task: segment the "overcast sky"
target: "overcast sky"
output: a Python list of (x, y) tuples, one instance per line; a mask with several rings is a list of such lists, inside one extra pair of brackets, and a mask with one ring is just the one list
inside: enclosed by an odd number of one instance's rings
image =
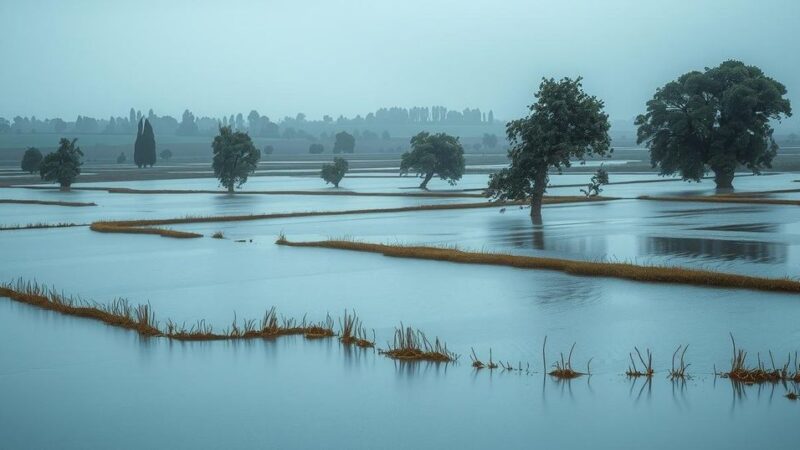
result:
[(129, 107), (177, 116), (187, 107), (199, 115), (217, 116), (256, 109), (274, 119), (304, 111), (312, 119), (327, 114), (361, 115), (382, 106), (444, 105), (454, 109), (479, 107), (505, 119), (522, 114), (541, 77), (584, 76), (586, 90), (604, 99), (611, 119), (629, 119), (641, 112), (655, 88), (689, 70), (712, 66), (732, 57), (761, 67), (766, 73), (787, 85), (792, 102), (800, 117), (800, 0), (673, 0), (669, 2), (637, 0), (459, 0), (357, 1), (353, 0), (217, 1), (0, 0), (0, 116), (74, 117), (79, 114), (101, 117), (127, 114)]

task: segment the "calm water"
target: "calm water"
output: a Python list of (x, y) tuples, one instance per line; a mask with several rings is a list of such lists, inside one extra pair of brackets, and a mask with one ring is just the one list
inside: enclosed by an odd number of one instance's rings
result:
[[(797, 276), (800, 214), (797, 207), (699, 204), (623, 200), (610, 203), (546, 207), (544, 227), (531, 226), (526, 210), (472, 210), (368, 215), (179, 226), (207, 234), (220, 229), (231, 239), (174, 240), (156, 237), (91, 233), (87, 228), (0, 232), (0, 279), (36, 279), (102, 303), (121, 295), (136, 303), (150, 302), (160, 319), (192, 322), (202, 317), (221, 329), (237, 318), (257, 318), (272, 304), (285, 315), (316, 320), (354, 308), (383, 347), (400, 321), (444, 339), (462, 359), (453, 365), (399, 365), (371, 351), (345, 350), (335, 340), (309, 341), (297, 338), (241, 343), (171, 343), (161, 339), (147, 339), (86, 320), (68, 318), (0, 298), (0, 447), (61, 449), (152, 448), (588, 448), (700, 448), (794, 448), (800, 433), (794, 425), (800, 405), (782, 397), (791, 386), (747, 387), (740, 392), (711, 373), (727, 366), (730, 356), (729, 331), (753, 355), (773, 350), (780, 359), (800, 348), (798, 295), (640, 283), (548, 272), (387, 258), (379, 255), (319, 249), (286, 248), (272, 244), (281, 231), (296, 240), (347, 236), (375, 242), (415, 242), (578, 258), (611, 258), (723, 268), (748, 273)], [(197, 214), (376, 207), (410, 199), (288, 196), (147, 196), (81, 192), (75, 197), (90, 199), (112, 217), (167, 217)], [(474, 372), (468, 362), (471, 347), (486, 361), (490, 347), (495, 358), (541, 371), (541, 344), (547, 334), (549, 361), (576, 341), (575, 365), (582, 369), (591, 357), (593, 376), (562, 384), (536, 374)], [(653, 349), (657, 374), (650, 386), (623, 377), (633, 346)], [(664, 379), (675, 346), (687, 343), (693, 378), (681, 386)], [(4, 223), (32, 212), (17, 205), (0, 205)], [(36, 206), (50, 223), (49, 213), (97, 214), (86, 209)], [(55, 193), (4, 188), (0, 196), (23, 195), (64, 198)], [(642, 184), (649, 189), (687, 188), (680, 182)], [(788, 176), (759, 177), (770, 185), (787, 185)]]

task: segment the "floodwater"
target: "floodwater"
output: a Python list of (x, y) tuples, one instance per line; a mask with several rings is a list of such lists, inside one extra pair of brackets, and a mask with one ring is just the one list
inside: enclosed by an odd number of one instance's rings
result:
[[(0, 280), (35, 279), (100, 303), (122, 296), (134, 303), (151, 303), (159, 319), (190, 323), (204, 318), (221, 330), (236, 318), (259, 318), (273, 304), (283, 315), (313, 320), (355, 309), (383, 348), (400, 321), (443, 339), (461, 360), (450, 365), (398, 364), (370, 350), (345, 349), (334, 340), (308, 341), (298, 337), (248, 342), (179, 343), (137, 337), (134, 333), (0, 299), (0, 441), (3, 448), (90, 449), (123, 448), (422, 448), (677, 448), (793, 448), (800, 435), (795, 423), (800, 405), (783, 397), (798, 386), (734, 386), (712, 374), (728, 366), (731, 350), (728, 332), (754, 357), (772, 350), (780, 364), (800, 346), (798, 295), (659, 284), (574, 276), (556, 272), (390, 258), (374, 254), (274, 245), (279, 232), (297, 240), (344, 236), (372, 242), (421, 243), (537, 255), (677, 264), (775, 276), (796, 276), (800, 265), (800, 211), (791, 206), (664, 202), (627, 199), (610, 202), (545, 207), (543, 226), (532, 226), (525, 209), (484, 209), (360, 215), (175, 226), (208, 234), (221, 229), (229, 239), (167, 239), (154, 236), (92, 233), (87, 227), (0, 232)], [(378, 207), (421, 199), (321, 196), (129, 195), (77, 190), (69, 200), (96, 201), (108, 216), (129, 218), (253, 212)], [(574, 365), (582, 370), (590, 357), (593, 375), (562, 384), (542, 375), (541, 345), (548, 335), (548, 365), (575, 342)], [(633, 346), (653, 349), (656, 374), (650, 385), (623, 377)], [(690, 381), (674, 384), (665, 378), (673, 350), (680, 344), (689, 344)], [(468, 356), (472, 347), (485, 362), (491, 347), (494, 358), (530, 369), (522, 372), (473, 371)], [(796, 174), (736, 179), (739, 186), (757, 182), (758, 190), (788, 189)], [(53, 191), (2, 189), (1, 197), (65, 198)], [(44, 213), (43, 222), (61, 221), (47, 216), (69, 209), (91, 221), (89, 209), (29, 205)], [(649, 195), (688, 186), (681, 182), (632, 184)], [(128, 188), (173, 188), (184, 181), (120, 183)], [(14, 217), (19, 205), (0, 205), (2, 222), (28, 222)], [(397, 179), (359, 179), (358, 183), (385, 183), (375, 191), (388, 190)]]

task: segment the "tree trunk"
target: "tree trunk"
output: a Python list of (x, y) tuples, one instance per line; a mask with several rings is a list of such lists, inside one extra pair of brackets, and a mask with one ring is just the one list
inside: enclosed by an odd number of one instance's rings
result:
[(534, 224), (541, 224), (542, 222), (541, 210), (542, 204), (542, 200), (547, 184), (547, 167), (538, 169), (534, 178), (533, 189), (531, 196), (531, 218)]
[(426, 174), (424, 179), (422, 183), (420, 184), (419, 188), (424, 190), (428, 190), (427, 185), (428, 183), (432, 178), (434, 174), (432, 172)]
[(65, 192), (69, 192), (70, 190), (70, 184), (61, 184), (60, 187), (60, 191)]
[(716, 182), (716, 190), (727, 191), (733, 190), (732, 182), (734, 178), (734, 168), (715, 168), (711, 167), (715, 175), (714, 181)]
[(230, 184), (227, 188), (228, 193), (233, 194), (234, 192), (234, 185), (232, 184)]

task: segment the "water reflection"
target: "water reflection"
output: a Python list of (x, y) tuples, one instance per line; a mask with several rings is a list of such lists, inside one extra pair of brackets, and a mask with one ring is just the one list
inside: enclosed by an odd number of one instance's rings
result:
[(707, 257), (731, 261), (741, 259), (758, 262), (777, 263), (785, 263), (788, 256), (788, 250), (786, 244), (769, 242), (698, 238), (657, 236), (641, 237), (641, 250), (640, 254), (648, 256), (656, 255), (702, 257)]
[(421, 361), (413, 361), (393, 360), (395, 372), (399, 377), (406, 379), (411, 379), (422, 376), (426, 376), (432, 374), (437, 377), (444, 376), (447, 374), (448, 366), (457, 363)]
[[(630, 377), (631, 381), (629, 392), (629, 396), (634, 399), (635, 403), (639, 403), (643, 397), (648, 404), (652, 397), (652, 377)], [(641, 378), (643, 381), (639, 382)], [(638, 390), (637, 385), (639, 385)]]

